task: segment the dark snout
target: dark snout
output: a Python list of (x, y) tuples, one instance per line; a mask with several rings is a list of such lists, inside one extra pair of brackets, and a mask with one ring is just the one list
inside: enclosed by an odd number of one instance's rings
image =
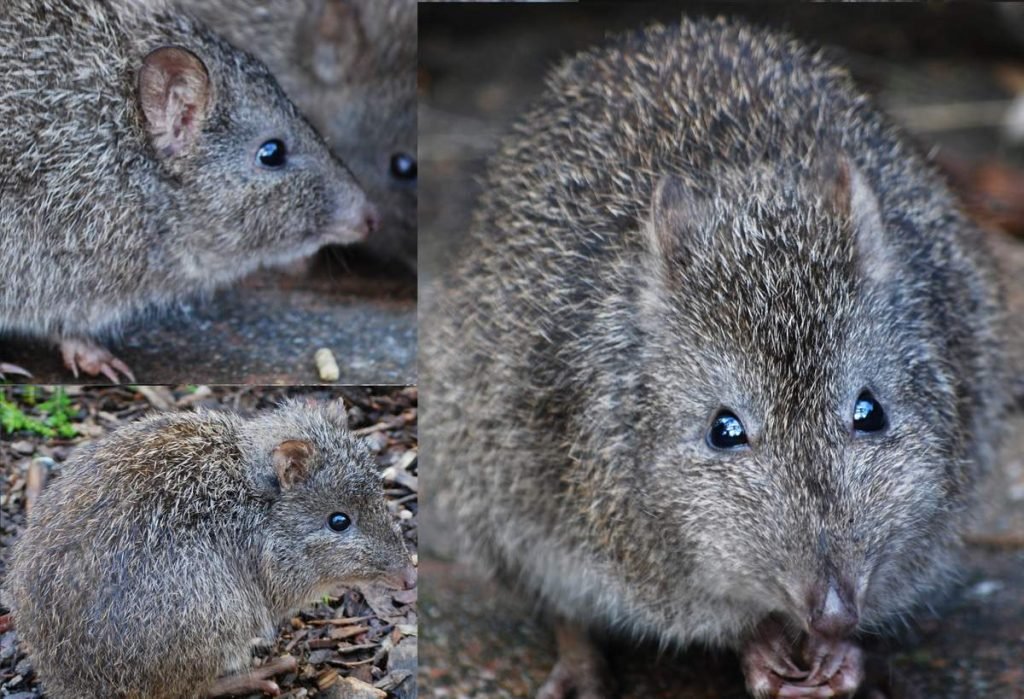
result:
[(855, 631), (859, 622), (859, 613), (853, 586), (843, 575), (829, 575), (819, 578), (808, 595), (808, 607), (810, 611), (809, 625), (812, 631), (827, 639), (838, 640), (849, 638)]

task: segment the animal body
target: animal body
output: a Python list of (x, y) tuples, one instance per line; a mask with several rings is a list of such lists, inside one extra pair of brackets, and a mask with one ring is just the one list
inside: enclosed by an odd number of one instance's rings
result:
[[(273, 638), (276, 625), (299, 607), (339, 585), (366, 582), (400, 574), (410, 564), (400, 529), (386, 507), (380, 477), (367, 448), (349, 434), (341, 407), (293, 402), (248, 419), (226, 412), (159, 413), (129, 424), (77, 453), (41, 495), (12, 553), (5, 593), (20, 637), (31, 645), (33, 665), (49, 697), (60, 699), (195, 699), (225, 687), (218, 677), (244, 670), (251, 662), (251, 640), (256, 637)], [(274, 691), (274, 685), (258, 681), (254, 687)]]
[(697, 643), (737, 649), (754, 696), (819, 697), (850, 694), (863, 680), (859, 634), (882, 632), (937, 596), (948, 584), (975, 487), (991, 460), (1005, 398), (996, 325), (1002, 304), (986, 244), (933, 168), (855, 86), (847, 73), (791, 38), (724, 19), (683, 20), (679, 26), (652, 26), (568, 59), (550, 73), (545, 91), (490, 162), (465, 255), (440, 288), (435, 322), (424, 326), (424, 452), (432, 457), (436, 509), (451, 514), (464, 554), (545, 605), (560, 619), (561, 659), (539, 697), (606, 697), (614, 693), (589, 638), (592, 631), (619, 633), (676, 645)]

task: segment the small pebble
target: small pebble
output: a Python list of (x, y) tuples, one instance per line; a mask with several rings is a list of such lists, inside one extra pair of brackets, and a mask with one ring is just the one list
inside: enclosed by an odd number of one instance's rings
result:
[(27, 455), (32, 454), (35, 450), (35, 446), (33, 442), (26, 440), (19, 440), (10, 444), (10, 448), (18, 454)]

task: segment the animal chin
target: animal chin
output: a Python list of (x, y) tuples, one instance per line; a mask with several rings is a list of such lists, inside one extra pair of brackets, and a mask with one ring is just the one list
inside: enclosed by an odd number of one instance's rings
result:
[(319, 237), (322, 244), (347, 245), (363, 241), (367, 238), (367, 231), (355, 228), (342, 224), (335, 224), (322, 230)]

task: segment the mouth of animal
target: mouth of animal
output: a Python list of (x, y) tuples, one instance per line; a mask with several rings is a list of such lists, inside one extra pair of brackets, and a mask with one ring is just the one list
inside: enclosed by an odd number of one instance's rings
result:
[(758, 626), (759, 636), (772, 638), (774, 649), (781, 651), (784, 647), (789, 658), (803, 669), (812, 663), (813, 649), (824, 644), (855, 642), (858, 636), (857, 628), (826, 633), (816, 630), (808, 619), (802, 622), (792, 611), (777, 611), (766, 616)]

